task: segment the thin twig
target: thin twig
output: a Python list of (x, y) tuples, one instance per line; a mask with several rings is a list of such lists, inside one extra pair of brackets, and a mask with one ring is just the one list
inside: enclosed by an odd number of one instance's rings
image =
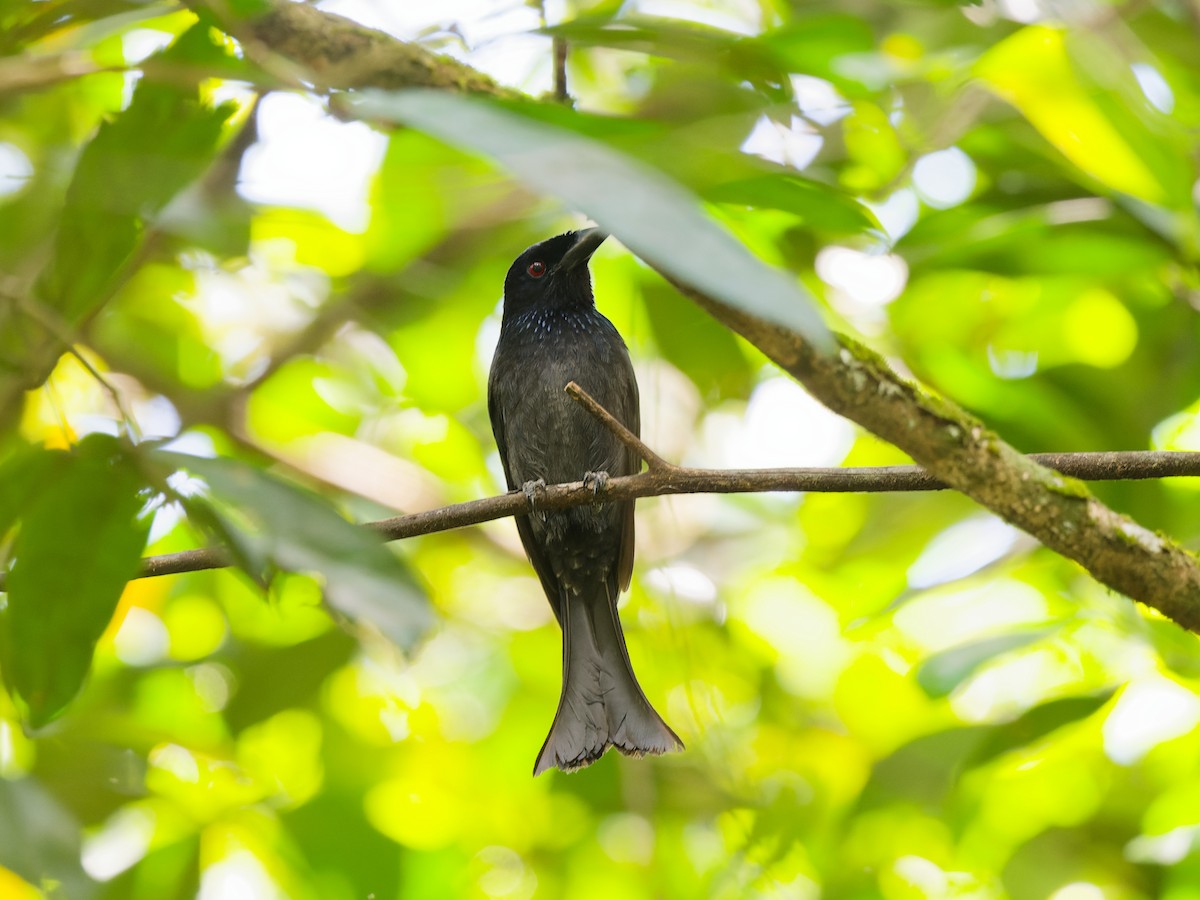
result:
[(567, 69), (568, 45), (566, 40), (559, 36), (555, 36), (552, 41), (552, 46), (554, 62), (554, 92), (556, 100), (565, 105), (570, 105), (571, 101), (567, 84)]
[[(557, 510), (599, 503), (656, 496), (707, 493), (809, 492), (862, 493), (946, 490), (946, 486), (918, 466), (798, 468), (729, 470), (682, 467), (666, 463), (656, 456), (661, 466), (639, 474), (612, 478), (598, 494), (591, 483), (578, 482), (548, 486), (537, 498), (538, 510)], [(1200, 476), (1200, 452), (1138, 451), (1108, 451), (1104, 452), (1034, 454), (1028, 457), (1067, 476), (1093, 481), (1135, 480)], [(484, 523), (532, 511), (526, 494), (518, 491), (408, 515), (395, 517), (364, 524), (387, 541), (401, 540)], [(137, 577), (142, 578), (221, 568), (233, 565), (225, 548), (203, 548), (146, 558)], [(4, 576), (0, 572), (0, 590), (4, 589)]]
[(142, 435), (135, 419), (126, 406), (118, 390), (83, 354), (78, 348), (78, 337), (72, 334), (70, 326), (59, 318), (50, 310), (33, 301), (23, 298), (17, 298), (19, 308), (27, 315), (47, 330), (60, 344), (63, 350), (73, 356), (109, 396), (122, 420), (131, 440), (138, 442)]
[(646, 461), (648, 468), (652, 471), (675, 469), (680, 468), (666, 461), (645, 444), (642, 440), (617, 419), (575, 382), (571, 381), (565, 387), (566, 392), (611, 431), (620, 441)]
[[(572, 106), (567, 85), (567, 76), (566, 67), (568, 51), (568, 45), (565, 39), (556, 35), (552, 39), (553, 79), (553, 95), (556, 101), (564, 105)], [(546, 5), (545, 0), (538, 0), (537, 5), (542, 26), (547, 28), (549, 21), (546, 12)]]

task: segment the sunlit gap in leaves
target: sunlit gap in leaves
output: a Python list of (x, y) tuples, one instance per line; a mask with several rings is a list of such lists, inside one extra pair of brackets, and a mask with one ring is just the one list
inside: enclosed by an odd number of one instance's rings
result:
[(249, 264), (230, 272), (201, 254), (184, 262), (194, 273), (195, 289), (192, 294), (180, 297), (178, 303), (194, 313), (207, 344), (217, 351), (225, 378), (235, 383), (251, 380), (267, 365), (271, 338), (294, 333), (309, 322), (328, 291), (328, 278), (316, 269), (296, 265), (292, 259), (284, 258), (271, 247), (255, 247)]
[(1013, 719), (1039, 704), (1079, 692), (1081, 680), (1078, 664), (1063, 653), (1062, 649), (1052, 644), (1030, 648), (1000, 656), (964, 682), (950, 697), (951, 708), (963, 721), (979, 723)]
[(155, 29), (141, 28), (136, 28), (121, 35), (121, 45), (124, 58), (127, 65), (132, 66), (139, 64), (155, 53), (167, 47), (175, 39), (176, 35), (172, 33)]
[(947, 870), (930, 860), (920, 856), (910, 854), (897, 858), (893, 865), (893, 873), (896, 879), (906, 887), (920, 891), (923, 897), (983, 897), (991, 895), (984, 892), (984, 886), (970, 872)]
[(150, 666), (162, 660), (169, 654), (170, 635), (161, 618), (150, 610), (135, 605), (127, 610), (116, 634), (113, 639), (113, 648), (118, 658), (128, 666)]
[(997, 5), (1005, 17), (1017, 22), (1028, 24), (1039, 21), (1047, 15), (1046, 5), (1040, 0), (997, 0)]
[(920, 213), (920, 205), (914, 189), (908, 188), (900, 188), (881, 202), (865, 201), (865, 204), (877, 218), (890, 244), (894, 244), (915, 225)]
[(1103, 728), (1104, 749), (1109, 758), (1123, 765), (1132, 765), (1161, 743), (1188, 733), (1200, 723), (1200, 700), (1192, 690), (1156, 673), (1148, 673), (1146, 677), (1134, 681), (1123, 690), (1105, 721)]
[(82, 850), (82, 864), (85, 871), (94, 879), (102, 882), (110, 880), (139, 862), (149, 849), (155, 832), (156, 818), (152, 805), (146, 804), (130, 804), (116, 811), (101, 827), (84, 838)]
[(983, 26), (990, 26), (1001, 18), (1024, 24), (1030, 24), (1043, 19), (1047, 15), (1040, 0), (988, 0), (975, 5), (968, 5), (961, 8), (962, 15), (971, 22)]
[(1131, 67), (1139, 86), (1149, 102), (1153, 106), (1161, 112), (1168, 114), (1175, 109), (1175, 100), (1174, 93), (1167, 82), (1159, 71), (1151, 65), (1144, 63), (1134, 63)]
[(920, 589), (967, 577), (1008, 554), (1016, 545), (1020, 532), (993, 515), (978, 515), (956, 523), (935, 536), (908, 570), (909, 587)]
[(840, 463), (853, 445), (854, 427), (814, 400), (795, 381), (782, 377), (770, 377), (757, 385), (744, 409), (716, 409), (705, 417), (698, 444), (686, 460), (686, 464), (730, 468), (751, 468), (797, 466), (832, 466)]
[(829, 81), (812, 76), (792, 74), (789, 78), (797, 105), (804, 118), (823, 126), (828, 126), (845, 117), (851, 110), (850, 104)]
[(318, 210), (334, 223), (349, 232), (360, 233), (365, 229), (370, 215), (369, 196), (370, 181), (383, 159), (388, 138), (364, 124), (341, 122), (326, 114), (318, 100), (290, 93), (274, 93), (262, 99), (258, 112), (258, 141), (245, 155), (239, 181), (239, 193), (255, 203)]
[(1027, 351), (999, 349), (989, 343), (987, 347), (987, 355), (989, 367), (994, 374), (1001, 378), (1008, 379), (1020, 379), (1030, 377), (1037, 372), (1039, 355), (1037, 351)]
[(652, 589), (699, 606), (716, 604), (718, 596), (717, 587), (711, 579), (699, 569), (685, 562), (681, 562), (660, 567), (647, 572), (643, 577), (644, 582)]
[[(58, 361), (51, 375), (40, 389), (29, 393), (21, 423), (22, 434), (29, 440), (63, 448), (91, 433), (118, 434), (122, 429), (121, 414), (108, 391), (74, 354), (64, 354)], [(168, 438), (178, 434), (180, 418), (174, 406), (163, 396), (147, 392), (139, 382), (119, 372), (106, 371), (105, 362), (85, 348), (78, 348), (93, 368), (99, 371), (117, 392), (143, 438)]]
[(607, 817), (601, 822), (597, 831), (597, 839), (604, 852), (615, 862), (632, 864), (647, 865), (651, 863), (654, 857), (655, 835), (654, 827), (645, 817), (632, 813), (618, 813)]
[[(1137, 760), (1153, 745), (1189, 730), (1194, 700), (1180, 700), (1179, 691), (1191, 699), (1191, 693), (1157, 675), (1154, 655), (1145, 645), (1123, 646), (1103, 620), (1077, 619), (1056, 593), (1044, 593), (1033, 584), (1014, 577), (994, 577), (935, 587), (916, 596), (895, 613), (893, 620), (898, 630), (927, 656), (926, 664), (944, 654), (943, 664), (959, 668), (975, 658), (976, 664), (955, 677), (948, 688), (951, 708), (963, 721), (980, 723), (1011, 719), (1042, 703), (1133, 677), (1135, 685), (1149, 678), (1152, 686), (1146, 703), (1154, 710), (1143, 719), (1140, 703), (1130, 701), (1128, 721), (1116, 721), (1109, 757), (1125, 765)], [(1089, 659), (1104, 659), (1103, 676), (1085, 662)], [(923, 668), (921, 678), (932, 674)]]
[(1046, 900), (1105, 900), (1107, 894), (1102, 888), (1094, 884), (1086, 882), (1073, 882), (1060, 888), (1050, 895)]
[(977, 177), (976, 168), (969, 156), (957, 147), (951, 147), (921, 156), (915, 164), (913, 170), (913, 183), (922, 201), (935, 208), (943, 209), (958, 205), (968, 199), (975, 187)]
[(517, 852), (507, 847), (492, 845), (480, 850), (472, 860), (471, 871), (480, 890), (489, 897), (534, 897), (539, 882), (532, 866), (528, 865)]
[(267, 868), (257, 856), (245, 849), (235, 849), (222, 859), (207, 866), (202, 873), (198, 900), (285, 900), (286, 895), (271, 877)]
[[(816, 270), (819, 277), (832, 288), (828, 298), (835, 308), (866, 335), (881, 334), (887, 320), (882, 308), (902, 295), (908, 281), (908, 266), (900, 256), (839, 246), (830, 246), (822, 249), (816, 259)], [(951, 147), (922, 156), (915, 164), (912, 177), (914, 188), (896, 191), (885, 201), (869, 205), (883, 226), (889, 243), (893, 243), (910, 229), (919, 216), (918, 198), (931, 207), (942, 209), (960, 204), (969, 198), (976, 185), (976, 169), (969, 157), (957, 148)]]
[(762, 8), (759, 4), (751, 2), (732, 2), (697, 5), (681, 0), (637, 0), (633, 5), (643, 15), (681, 19), (745, 35), (757, 34), (763, 29)]
[(734, 616), (775, 650), (775, 670), (781, 685), (793, 695), (817, 701), (830, 696), (844, 668), (854, 657), (853, 645), (843, 637), (837, 613), (832, 607), (806, 587), (793, 578), (767, 578), (752, 586), (736, 609)]
[(32, 178), (34, 173), (32, 164), (24, 152), (14, 144), (6, 142), (0, 142), (0, 198), (8, 197), (17, 193), (24, 189)]
[[(1141, 864), (1147, 863), (1165, 866), (1173, 865), (1182, 861), (1200, 846), (1200, 825), (1184, 825), (1160, 834), (1142, 834), (1127, 843), (1124, 856), (1131, 862)], [(1085, 897), (1081, 894), (1079, 900), (1103, 900), (1104, 894), (1097, 887), (1094, 894)], [(1050, 900), (1057, 900), (1061, 891)]]
[(692, 458), (696, 426), (704, 410), (703, 400), (695, 383), (678, 369), (665, 360), (652, 358), (638, 359), (634, 364), (638, 382), (641, 387), (642, 437), (659, 455), (671, 460), (683, 460)]
[(35, 757), (34, 743), (15, 722), (0, 718), (0, 778), (14, 780), (28, 773), (34, 763)]
[(792, 75), (791, 82), (799, 114), (791, 116), (788, 125), (766, 115), (760, 117), (740, 147), (743, 152), (802, 171), (814, 161), (824, 145), (824, 138), (816, 126), (829, 126), (850, 113), (850, 105), (828, 81), (810, 76)]
[(751, 132), (740, 147), (742, 151), (782, 165), (787, 165), (802, 171), (813, 161), (823, 146), (824, 140), (815, 130), (802, 119), (793, 115), (787, 126), (765, 115), (759, 118)]
[(1039, 590), (1024, 582), (1008, 576), (989, 580), (970, 580), (926, 589), (900, 607), (893, 615), (894, 626), (913, 644), (928, 653), (936, 653), (958, 645), (990, 636), (999, 631), (1045, 623), (1049, 617), (1049, 607), (1045, 596)]
[(817, 275), (832, 289), (827, 293), (831, 305), (865, 335), (876, 335), (882, 332), (887, 320), (883, 308), (903, 294), (908, 278), (908, 266), (900, 256), (892, 254), (871, 253), (840, 246), (827, 246), (818, 253), (815, 265)]

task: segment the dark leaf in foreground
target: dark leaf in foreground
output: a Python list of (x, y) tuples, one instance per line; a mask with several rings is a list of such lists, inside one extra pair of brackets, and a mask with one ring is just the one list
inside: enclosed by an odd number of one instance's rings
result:
[(13, 565), (7, 581), (8, 602), (0, 618), (0, 663), (8, 690), (14, 694), (33, 728), (40, 727), (58, 715), (83, 686), (96, 644), (111, 620), (126, 582), (136, 573), (148, 532), (148, 522), (138, 515), (144, 505), (141, 474), (118, 440), (98, 433), (85, 438), (70, 454), (61, 454), (58, 477), (25, 505), (13, 547)]
[[(346, 615), (371, 622), (400, 646), (410, 649), (433, 622), (426, 598), (401, 561), (372, 532), (346, 521), (323, 499), (244, 462), (225, 458), (208, 459), (161, 451), (154, 456), (171, 466), (188, 470), (206, 481), (216, 502), (209, 508), (223, 522), (225, 535), (238, 541), (237, 556), (244, 561), (266, 562), (286, 571), (317, 573), (322, 576), (325, 595), (333, 608)], [(250, 571), (252, 577), (261, 578), (263, 571)], [(222, 507), (236, 515), (223, 514)]]

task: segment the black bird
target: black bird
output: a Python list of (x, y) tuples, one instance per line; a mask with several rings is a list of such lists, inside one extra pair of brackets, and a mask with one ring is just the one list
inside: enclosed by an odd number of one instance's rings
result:
[[(635, 474), (640, 468), (639, 458), (565, 393), (565, 385), (574, 380), (635, 434), (640, 428), (638, 389), (627, 348), (612, 323), (595, 308), (587, 262), (607, 235), (595, 228), (563, 234), (530, 247), (511, 265), (505, 280), (501, 333), (490, 371), (488, 401), (491, 422), (510, 490), (522, 489), (536, 503), (536, 492), (546, 485), (587, 480), (600, 490), (608, 477)], [(596, 762), (611, 745), (627, 755), (661, 754), (684, 746), (649, 703), (633, 674), (617, 610), (617, 597), (630, 583), (634, 553), (634, 502), (630, 500), (517, 516), (516, 522), (523, 545), (563, 631), (563, 688), (554, 721), (534, 766), (535, 776), (553, 766), (569, 772)]]

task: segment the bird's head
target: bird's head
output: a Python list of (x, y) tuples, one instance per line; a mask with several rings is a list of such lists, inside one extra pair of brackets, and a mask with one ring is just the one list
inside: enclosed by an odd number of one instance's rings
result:
[(531, 309), (561, 308), (593, 305), (593, 297), (587, 261), (608, 235), (596, 227), (585, 230), (570, 232), (545, 240), (528, 248), (512, 264), (506, 276), (504, 290), (504, 312), (506, 317)]

